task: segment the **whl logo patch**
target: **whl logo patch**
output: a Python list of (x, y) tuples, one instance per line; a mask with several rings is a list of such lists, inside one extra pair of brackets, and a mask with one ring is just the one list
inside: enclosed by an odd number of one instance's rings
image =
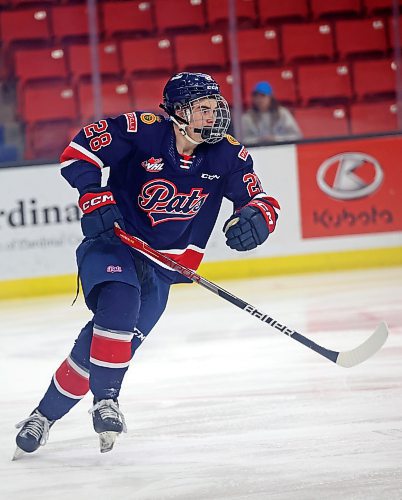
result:
[(164, 164), (162, 158), (157, 158), (151, 157), (151, 158), (142, 162), (141, 164), (145, 169), (146, 171), (151, 172), (160, 172), (163, 168)]
[(138, 203), (141, 209), (145, 211), (150, 219), (153, 226), (165, 222), (173, 220), (187, 220), (192, 218), (200, 211), (209, 194), (203, 194), (203, 188), (192, 188), (189, 194), (178, 192), (176, 185), (173, 183), (164, 179), (155, 179), (144, 184), (138, 199)]

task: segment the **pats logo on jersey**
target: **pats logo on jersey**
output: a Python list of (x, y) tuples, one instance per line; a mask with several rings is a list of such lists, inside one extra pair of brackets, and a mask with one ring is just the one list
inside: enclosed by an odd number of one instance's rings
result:
[(172, 182), (165, 179), (155, 179), (144, 184), (138, 197), (138, 204), (140, 208), (146, 212), (151, 221), (152, 226), (165, 222), (175, 220), (187, 220), (193, 218), (200, 211), (209, 194), (203, 194), (203, 188), (192, 188), (189, 194), (178, 192), (176, 185)]
[(163, 168), (164, 164), (162, 158), (157, 158), (151, 157), (151, 158), (142, 162), (141, 164), (145, 169), (146, 171), (151, 172), (160, 172)]

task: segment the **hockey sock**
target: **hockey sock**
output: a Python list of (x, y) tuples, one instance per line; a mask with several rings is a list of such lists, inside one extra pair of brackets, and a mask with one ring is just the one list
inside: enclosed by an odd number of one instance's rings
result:
[(94, 318), (93, 335), (90, 350), (90, 387), (92, 392), (97, 399), (114, 399), (118, 397), (123, 379), (132, 357), (131, 344), (140, 306), (140, 293), (137, 288), (122, 282), (108, 282), (103, 285), (99, 293), (97, 307)]
[(93, 323), (89, 321), (82, 330), (69, 356), (61, 364), (54, 374), (51, 382), (44, 396), (40, 402), (38, 408), (41, 413), (51, 420), (59, 419), (63, 416), (85, 396), (89, 389), (89, 352), (92, 335)]

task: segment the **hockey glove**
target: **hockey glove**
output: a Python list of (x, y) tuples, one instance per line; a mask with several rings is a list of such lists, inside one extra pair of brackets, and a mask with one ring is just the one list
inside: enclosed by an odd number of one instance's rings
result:
[(79, 205), (83, 212), (83, 216), (81, 220), (81, 226), (84, 236), (88, 238), (95, 238), (99, 236), (110, 238), (114, 238), (114, 223), (118, 222), (119, 226), (124, 229), (124, 225), (123, 218), (117, 206), (113, 195), (108, 187), (93, 187), (80, 196)]
[(252, 250), (264, 242), (275, 228), (277, 216), (276, 212), (270, 204), (259, 199), (252, 201), (241, 209), (236, 211), (226, 222), (223, 229), (227, 239), (226, 243), (229, 247), (238, 251), (243, 251)]

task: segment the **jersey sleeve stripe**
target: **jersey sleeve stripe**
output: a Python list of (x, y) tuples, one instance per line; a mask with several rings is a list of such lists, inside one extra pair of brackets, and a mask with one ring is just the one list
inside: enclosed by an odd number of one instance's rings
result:
[(66, 167), (75, 162), (79, 160), (76, 159), (74, 159), (70, 160), (64, 161), (60, 164), (62, 168)]
[(277, 200), (276, 199), (269, 196), (268, 197), (266, 193), (261, 193), (253, 197), (251, 201), (253, 200), (260, 199), (264, 200), (271, 204), (275, 209), (279, 211), (280, 210), (280, 206)]
[(89, 162), (95, 165), (100, 168), (104, 166), (103, 162), (97, 156), (90, 152), (80, 145), (74, 142), (71, 142), (64, 151), (61, 157), (61, 162), (73, 159), (76, 160), (84, 160)]

